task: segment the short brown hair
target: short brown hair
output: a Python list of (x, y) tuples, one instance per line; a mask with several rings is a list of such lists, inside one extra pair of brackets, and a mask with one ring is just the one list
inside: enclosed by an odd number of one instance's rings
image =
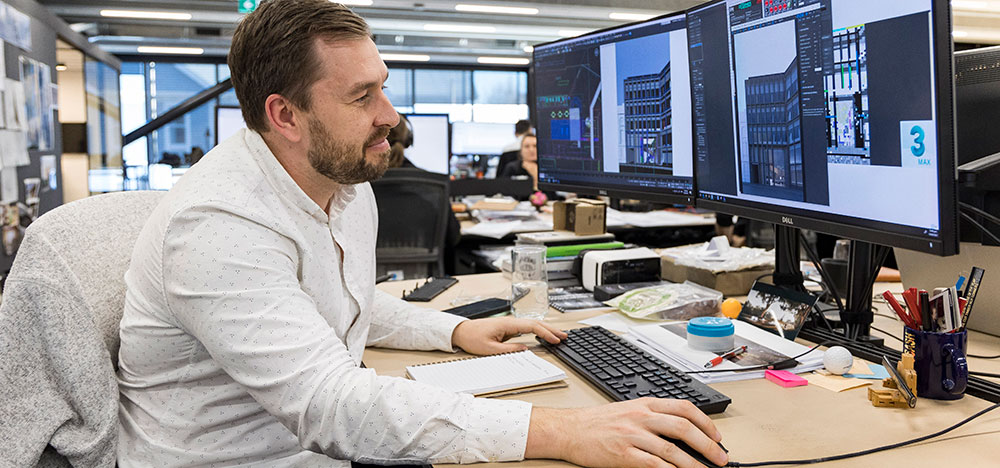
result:
[(320, 38), (328, 42), (372, 37), (370, 29), (364, 20), (345, 6), (325, 0), (266, 0), (256, 10), (244, 17), (235, 31), (227, 60), (236, 94), (242, 109), (242, 114), (248, 128), (263, 133), (269, 129), (264, 106), (268, 95), (278, 94), (286, 98), (299, 108), (308, 111), (310, 107), (309, 87), (320, 78), (320, 62), (313, 49), (314, 39)]

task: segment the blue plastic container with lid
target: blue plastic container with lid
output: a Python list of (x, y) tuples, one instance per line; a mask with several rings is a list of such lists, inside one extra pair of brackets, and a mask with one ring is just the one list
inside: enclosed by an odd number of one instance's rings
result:
[(716, 352), (725, 352), (730, 350), (734, 347), (735, 339), (735, 327), (731, 319), (720, 317), (698, 317), (688, 321), (687, 328), (687, 341), (690, 348), (698, 350)]

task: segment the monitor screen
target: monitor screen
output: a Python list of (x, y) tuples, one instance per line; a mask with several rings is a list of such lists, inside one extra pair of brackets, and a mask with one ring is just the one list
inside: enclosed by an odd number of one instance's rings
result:
[(688, 11), (694, 115), (695, 160), (700, 206), (872, 242), (944, 254), (955, 252), (955, 225), (954, 144), (948, 3), (918, 0), (724, 0)]
[(503, 153), (503, 148), (515, 140), (514, 129), (514, 123), (453, 122), (452, 127), (452, 154), (461, 155), (499, 155)]
[(407, 114), (407, 118), (410, 123), (410, 129), (413, 136), (413, 144), (404, 151), (404, 155), (418, 168), (431, 172), (442, 174), (449, 174), (450, 168), (449, 164), (450, 152), (449, 118), (447, 114)]
[(693, 202), (693, 186), (690, 78), (688, 68), (688, 40), (684, 13), (680, 13), (537, 46), (533, 50), (534, 63), (535, 119), (538, 136), (539, 184), (544, 188), (680, 203)]

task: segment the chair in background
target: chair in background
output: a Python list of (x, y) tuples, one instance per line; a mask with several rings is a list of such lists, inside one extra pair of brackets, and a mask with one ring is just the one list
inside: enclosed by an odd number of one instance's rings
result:
[(444, 263), (445, 237), (450, 208), (448, 177), (413, 168), (396, 168), (388, 170), (382, 178), (371, 183), (378, 207), (379, 218), (376, 248), (376, 274), (381, 275), (392, 272), (402, 272), (403, 278), (412, 278), (444, 275)]
[(496, 169), (496, 176), (498, 177), (503, 170), (505, 166), (511, 162), (519, 160), (520, 151), (516, 150), (512, 151), (505, 152), (500, 155)]
[(147, 218), (166, 192), (118, 192), (81, 199), (48, 212), (28, 227), (4, 289), (0, 314), (0, 394), (6, 395), (0, 409), (0, 440), (19, 441), (0, 450), (0, 466), (115, 466), (118, 430), (118, 388), (115, 374), (119, 344), (119, 323), (123, 314), (125, 293), (124, 274), (128, 267), (134, 244)]

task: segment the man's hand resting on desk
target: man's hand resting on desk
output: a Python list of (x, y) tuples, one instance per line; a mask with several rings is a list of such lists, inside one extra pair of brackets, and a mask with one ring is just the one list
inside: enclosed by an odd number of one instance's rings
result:
[(589, 467), (664, 467), (691, 468), (703, 467), (689, 455), (660, 436), (681, 440), (720, 466), (727, 464), (728, 456), (717, 444), (722, 436), (708, 417), (689, 402), (681, 400), (644, 398), (587, 408), (567, 409), (533, 408), (531, 416), (525, 458), (561, 459)]
[(505, 343), (509, 338), (525, 333), (532, 333), (551, 343), (555, 344), (569, 335), (552, 326), (539, 321), (509, 317), (497, 317), (472, 320), (461, 322), (454, 330), (452, 336), (452, 344), (471, 354), (482, 355), (488, 355), (520, 351), (527, 349), (525, 344)]

